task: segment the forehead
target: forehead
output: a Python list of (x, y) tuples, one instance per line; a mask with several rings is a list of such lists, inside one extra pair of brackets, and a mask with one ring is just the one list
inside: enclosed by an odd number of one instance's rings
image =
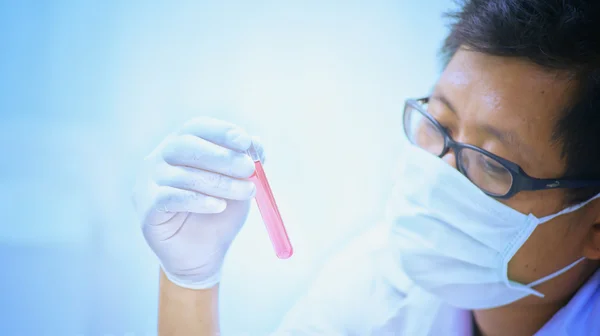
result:
[[(457, 110), (462, 126), (474, 128), (483, 125), (492, 125), (499, 130), (512, 131), (523, 145), (533, 149), (534, 153), (522, 162), (515, 162), (534, 175), (555, 175), (561, 173), (564, 168), (559, 149), (552, 144), (553, 131), (573, 93), (572, 82), (564, 72), (549, 71), (522, 59), (492, 56), (476, 52), (461, 49), (454, 56), (444, 71), (436, 87), (436, 92), (444, 94), (451, 101)], [(539, 169), (535, 167), (543, 162), (547, 169)]]

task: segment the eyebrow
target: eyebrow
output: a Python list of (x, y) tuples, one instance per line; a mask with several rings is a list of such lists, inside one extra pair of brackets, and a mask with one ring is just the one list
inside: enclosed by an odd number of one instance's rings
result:
[(457, 111), (456, 113), (457, 110), (453, 105), (443, 94), (439, 93), (434, 93), (430, 98), (430, 100), (436, 100), (442, 103), (448, 107), (451, 112), (458, 116)]
[[(515, 148), (519, 151), (524, 151), (524, 154), (528, 156), (534, 152), (529, 145), (525, 144), (520, 141), (518, 141), (519, 137), (515, 132), (509, 131), (502, 131), (490, 125), (481, 125), (481, 128), (487, 133), (491, 135), (510, 148)], [(438, 92), (433, 94), (430, 98), (430, 100), (436, 100), (442, 103), (454, 114), (458, 117), (457, 109), (453, 105), (446, 96)]]

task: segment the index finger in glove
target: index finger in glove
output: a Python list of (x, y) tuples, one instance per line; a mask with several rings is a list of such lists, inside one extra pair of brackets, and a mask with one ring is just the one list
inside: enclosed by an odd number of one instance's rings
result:
[(240, 127), (231, 123), (216, 119), (207, 117), (200, 117), (188, 121), (182, 128), (179, 133), (193, 135), (218, 145), (240, 152), (245, 152), (251, 146), (252, 138)]
[(171, 165), (178, 166), (185, 166), (193, 168), (215, 172), (236, 178), (248, 178), (254, 173), (255, 167), (253, 162), (250, 157), (246, 154), (222, 147), (203, 139), (190, 135), (182, 135), (173, 137), (166, 142), (160, 152), (165, 162)]

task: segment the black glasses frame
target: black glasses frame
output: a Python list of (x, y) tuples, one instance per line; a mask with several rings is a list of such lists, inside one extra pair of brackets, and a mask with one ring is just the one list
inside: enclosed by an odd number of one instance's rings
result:
[(444, 148), (439, 156), (440, 158), (446, 155), (451, 148), (454, 151), (456, 159), (456, 166), (460, 172), (468, 178), (466, 171), (459, 159), (462, 149), (468, 149), (476, 151), (495, 160), (510, 172), (512, 179), (512, 184), (507, 193), (502, 195), (494, 194), (482, 189), (483, 192), (492, 197), (502, 199), (507, 199), (522, 191), (533, 191), (563, 188), (571, 188), (600, 187), (600, 180), (583, 180), (562, 178), (552, 179), (540, 179), (532, 177), (526, 174), (520, 166), (483, 149), (472, 145), (458, 142), (453, 140), (442, 125), (431, 115), (423, 109), (422, 104), (428, 103), (429, 97), (418, 99), (410, 99), (406, 100), (403, 115), (404, 127), (404, 131), (410, 141), (411, 136), (407, 127), (407, 110), (411, 108), (415, 109), (430, 121), (431, 121), (444, 137)]

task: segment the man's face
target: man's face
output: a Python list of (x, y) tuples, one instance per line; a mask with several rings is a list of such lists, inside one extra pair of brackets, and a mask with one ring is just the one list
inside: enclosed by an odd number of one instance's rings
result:
[[(461, 49), (455, 55), (441, 76), (429, 101), (429, 111), (448, 131), (451, 137), (456, 141), (478, 146), (519, 165), (530, 176), (538, 178), (558, 178), (563, 176), (566, 166), (561, 154), (561, 145), (553, 140), (554, 129), (574, 93), (574, 84), (565, 73), (550, 72), (521, 59), (491, 56)], [(509, 264), (509, 279), (523, 283), (528, 283), (554, 272), (570, 264), (582, 256), (596, 257), (589, 249), (597, 249), (589, 241), (599, 216), (594, 203), (574, 213), (560, 217), (538, 227)], [(548, 190), (546, 191), (522, 192), (502, 202), (520, 212), (541, 217), (555, 213), (564, 208), (564, 190)], [(573, 270), (536, 288), (546, 295), (546, 300), (562, 300), (580, 285), (584, 274), (598, 266), (585, 261)], [(442, 158), (449, 164), (455, 167), (455, 158), (452, 151)], [(529, 297), (523, 301), (536, 299)]]

